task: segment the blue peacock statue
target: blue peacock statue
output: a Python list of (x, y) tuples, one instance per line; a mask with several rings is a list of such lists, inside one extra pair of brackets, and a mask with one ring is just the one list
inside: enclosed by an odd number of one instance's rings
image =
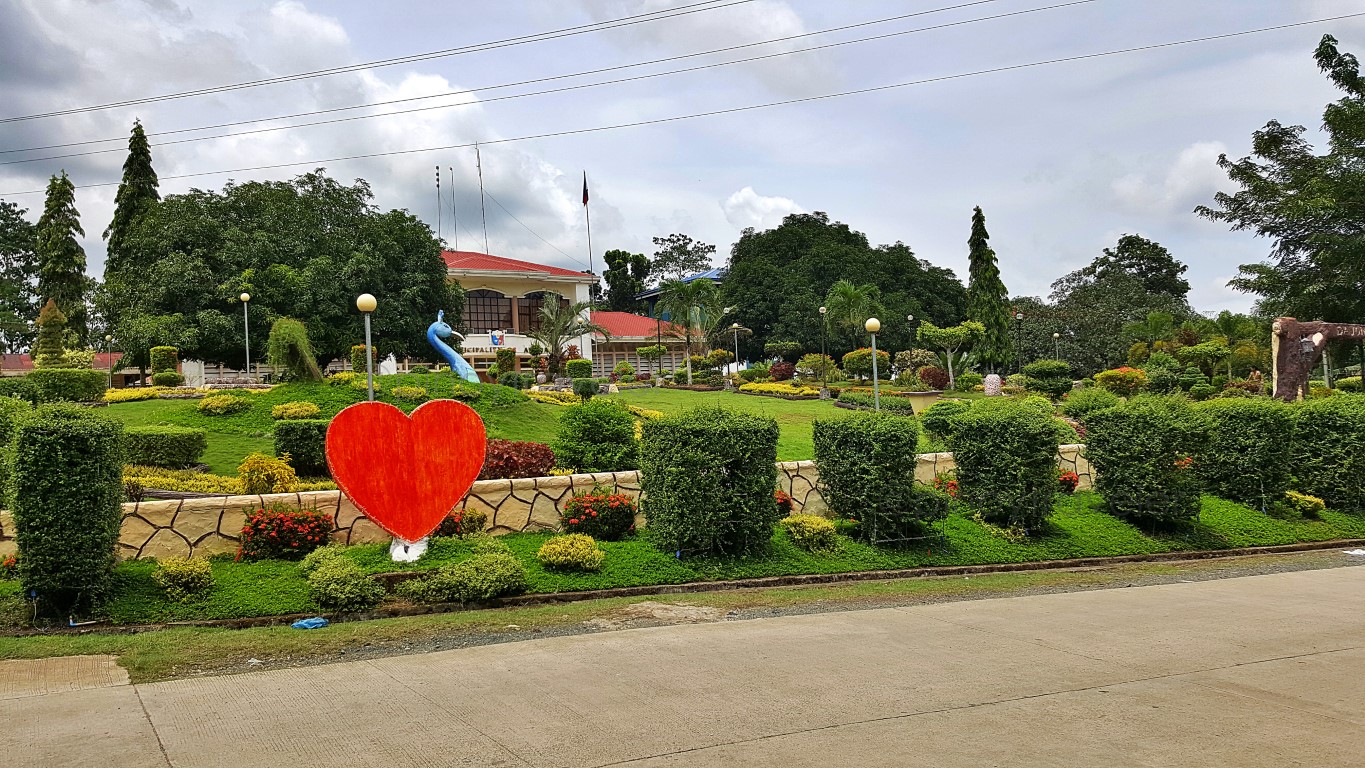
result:
[(426, 336), (430, 343), (449, 364), (454, 372), (466, 381), (478, 383), (479, 379), (477, 374), (469, 363), (464, 359), (448, 344), (444, 340), (453, 336), (463, 341), (464, 337), (460, 334), (455, 332), (444, 320), (444, 310), (439, 310), (438, 319), (428, 327)]

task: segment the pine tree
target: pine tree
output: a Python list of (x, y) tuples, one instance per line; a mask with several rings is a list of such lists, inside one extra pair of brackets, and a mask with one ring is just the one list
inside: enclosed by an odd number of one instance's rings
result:
[(39, 269), (38, 293), (42, 303), (52, 299), (66, 317), (68, 333), (74, 337), (70, 346), (83, 346), (87, 332), (85, 296), (90, 281), (86, 274), (86, 255), (76, 236), (84, 236), (75, 205), (75, 186), (63, 171), (60, 176), (52, 176), (47, 189), (44, 209), (37, 226), (37, 253)]
[(978, 359), (994, 369), (1007, 363), (1011, 357), (1008, 321), (1008, 293), (1000, 277), (996, 256), (988, 241), (983, 210), (979, 206), (974, 209), (969, 246), (968, 318), (984, 325), (985, 334), (976, 347)]
[(36, 323), (38, 327), (37, 339), (32, 356), (35, 368), (47, 368), (62, 367), (65, 359), (64, 341), (67, 319), (53, 300), (49, 298), (40, 311)]
[(121, 275), (131, 268), (131, 256), (127, 251), (126, 241), (130, 231), (142, 215), (160, 200), (158, 189), (159, 181), (152, 164), (151, 152), (144, 130), (139, 121), (135, 121), (128, 144), (128, 154), (123, 167), (123, 176), (115, 198), (115, 209), (112, 220), (102, 235), (108, 244), (108, 257), (106, 263), (106, 275)]

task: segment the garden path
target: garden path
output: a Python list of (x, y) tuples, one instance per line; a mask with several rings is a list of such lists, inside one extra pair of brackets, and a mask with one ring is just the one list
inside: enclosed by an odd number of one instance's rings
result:
[(237, 675), (49, 693), (0, 701), (0, 749), (10, 766), (200, 766), (673, 766), (677, 765), (888, 766), (1183, 766), (1360, 765), (1365, 715), (1365, 567), (1348, 567), (1189, 583), (638, 629)]

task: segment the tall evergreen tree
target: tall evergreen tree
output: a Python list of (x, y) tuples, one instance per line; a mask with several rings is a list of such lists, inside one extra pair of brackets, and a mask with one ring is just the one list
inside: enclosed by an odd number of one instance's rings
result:
[(128, 154), (123, 167), (123, 176), (115, 198), (115, 209), (112, 220), (102, 235), (108, 244), (108, 256), (106, 262), (106, 273), (121, 273), (132, 267), (130, 255), (126, 247), (129, 230), (146, 211), (160, 200), (158, 189), (158, 177), (152, 166), (151, 152), (144, 130), (139, 121), (135, 121), (128, 144)]
[(604, 256), (607, 267), (603, 274), (607, 287), (605, 303), (607, 311), (638, 312), (642, 309), (643, 302), (637, 301), (634, 297), (645, 289), (645, 279), (649, 272), (650, 262), (643, 254), (632, 254), (627, 251), (614, 249), (606, 252)]
[(23, 351), (32, 342), (33, 336), (29, 324), (37, 312), (35, 285), (37, 274), (37, 263), (34, 249), (36, 242), (35, 226), (24, 217), (26, 211), (7, 201), (0, 201), (0, 353), (15, 353)]
[(86, 255), (76, 236), (84, 236), (75, 204), (75, 187), (64, 171), (60, 175), (51, 177), (46, 193), (44, 209), (37, 226), (38, 290), (40, 301), (53, 300), (66, 317), (69, 346), (83, 347), (87, 333), (87, 316), (85, 297), (90, 281), (86, 274)]
[(1012, 357), (1010, 344), (1008, 294), (1000, 276), (995, 253), (988, 243), (989, 238), (982, 209), (978, 206), (974, 210), (971, 234), (969, 238), (969, 281), (967, 291), (969, 319), (980, 322), (986, 330), (976, 348), (979, 359), (994, 369), (1007, 363)]

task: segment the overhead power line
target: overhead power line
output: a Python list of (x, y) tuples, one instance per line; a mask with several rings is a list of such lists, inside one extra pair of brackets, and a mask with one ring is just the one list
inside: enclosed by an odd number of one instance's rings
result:
[[(1365, 12), (1354, 13), (1220, 34), (1004, 66), (832, 93), (617, 124), (535, 134), (477, 142), (481, 145), (502, 144), (550, 138), (588, 134), (746, 112), (775, 107), (888, 91), (896, 89), (1047, 66), (1230, 39), (1257, 34), (1355, 18), (1365, 17)], [(372, 158), (398, 156), (473, 147), (475, 142), (450, 145), (378, 152), (309, 160), (188, 173), (160, 177), (162, 181), (207, 176), (300, 167)], [(119, 185), (119, 181), (76, 185), (77, 190)], [(34, 194), (43, 194), (44, 189), (1, 193), (0, 197)]]
[[(973, 0), (958, 4), (828, 28), (820, 30), (651, 60), (525, 80), (462, 89), (458, 91), (409, 97), (206, 125), (147, 133), (147, 137), (157, 137), (320, 115), (470, 94), (642, 67), (785, 42), (955, 10), (993, 3), (1001, 0)], [(14, 149), (0, 150), (0, 154), (46, 150), (113, 142), (126, 143), (126, 135), (106, 138)], [(194, 141), (323, 124), (331, 121), (290, 126), (276, 126), (210, 137), (197, 137)], [(1031, 9), (977, 20), (985, 20), (1034, 12), (1047, 9)], [(407, 113), (414, 110), (368, 115), (352, 119), (361, 119)], [(881, 36), (831, 44), (835, 46), (881, 38)], [(818, 49), (809, 48), (782, 52), (773, 55), (786, 55)], [(912, 30), (884, 36), (888, 37), (923, 30)], [(446, 108), (459, 105), (440, 105), (433, 108)], [(738, 62), (721, 62), (718, 66)], [(165, 144), (182, 142), (160, 142)]]
[(0, 124), (40, 119), (156, 102), (175, 100), (352, 72), (449, 57), (568, 37), (667, 19), (749, 3), (755, 0), (705, 0), (700, 2), (599, 22), (436, 51), (236, 83), (146, 97), (46, 112), (0, 118)]

